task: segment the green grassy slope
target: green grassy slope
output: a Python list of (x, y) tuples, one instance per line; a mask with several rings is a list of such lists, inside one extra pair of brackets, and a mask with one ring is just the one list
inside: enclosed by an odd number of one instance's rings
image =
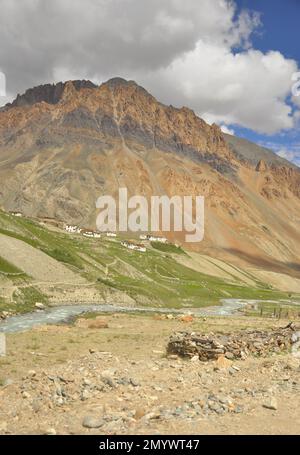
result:
[[(17, 218), (0, 211), (0, 233), (17, 238), (44, 252), (67, 266), (91, 282), (100, 289), (111, 288), (126, 292), (140, 304), (178, 308), (183, 307), (197, 307), (217, 304), (223, 298), (280, 299), (288, 298), (287, 293), (276, 291), (261, 283), (257, 283), (257, 287), (248, 287), (233, 279), (229, 282), (203, 274), (179, 264), (176, 260), (176, 253), (189, 254), (173, 247), (156, 249), (157, 245), (149, 246), (146, 254), (128, 250), (122, 247), (119, 240), (110, 240), (104, 237), (100, 239), (89, 239), (48, 229), (36, 222), (25, 218)], [(10, 265), (0, 261), (0, 268), (9, 270)]]
[(4, 274), (8, 276), (15, 275), (22, 275), (25, 273), (16, 267), (12, 264), (0, 256), (0, 273)]

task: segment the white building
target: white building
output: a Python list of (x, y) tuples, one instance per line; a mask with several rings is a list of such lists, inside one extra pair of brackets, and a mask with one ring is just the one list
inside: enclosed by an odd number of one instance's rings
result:
[(123, 246), (128, 249), (141, 252), (146, 252), (146, 247), (143, 247), (145, 246), (139, 244), (135, 244), (131, 242), (127, 241), (123, 241), (122, 243), (121, 241), (122, 246)]
[(84, 231), (86, 232), (83, 232), (83, 236), (86, 237), (93, 238), (93, 233), (88, 231)]
[(97, 232), (93, 231), (84, 231), (83, 234), (84, 237), (93, 238), (101, 238), (101, 234)]
[(21, 217), (24, 215), (20, 212), (10, 212), (11, 215), (17, 217)]
[(114, 232), (106, 232), (106, 236), (109, 237), (114, 238), (118, 235)]
[(66, 231), (70, 233), (77, 233), (79, 229), (78, 226), (68, 225), (66, 225), (65, 228)]
[(151, 242), (155, 242), (164, 243), (164, 244), (168, 242), (167, 238), (158, 236), (151, 235), (147, 235), (146, 238), (147, 240)]

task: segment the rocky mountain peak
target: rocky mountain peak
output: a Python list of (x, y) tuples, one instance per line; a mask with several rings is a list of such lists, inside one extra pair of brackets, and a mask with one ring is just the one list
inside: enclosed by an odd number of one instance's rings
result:
[(37, 86), (33, 88), (29, 89), (22, 95), (18, 94), (15, 100), (11, 103), (7, 104), (5, 108), (8, 109), (16, 107), (21, 107), (30, 106), (38, 103), (45, 102), (49, 104), (55, 105), (61, 100), (64, 93), (67, 88), (69, 91), (72, 86), (75, 92), (85, 88), (93, 89), (98, 87), (95, 84), (88, 80), (73, 80), (75, 81), (60, 82), (56, 84), (46, 84)]
[(104, 84), (112, 88), (124, 86), (134, 85), (133, 84), (137, 86), (137, 84), (133, 81), (129, 81), (121, 77), (115, 77), (110, 79), (106, 82)]

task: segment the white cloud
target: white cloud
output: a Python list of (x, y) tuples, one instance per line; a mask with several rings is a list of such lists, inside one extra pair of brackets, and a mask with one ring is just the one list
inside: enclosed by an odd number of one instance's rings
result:
[(283, 147), (279, 149), (276, 153), (281, 157), (286, 159), (291, 162), (300, 166), (300, 144), (295, 144), (288, 147)]
[(145, 78), (145, 84), (166, 101), (176, 100), (177, 104), (186, 104), (192, 107), (201, 116), (211, 122), (235, 124), (250, 128), (259, 132), (271, 134), (294, 126), (294, 120), (291, 107), (287, 104), (286, 99), (291, 93), (291, 75), (297, 67), (296, 63), (292, 60), (285, 59), (279, 52), (270, 52), (266, 54), (252, 49), (235, 54), (223, 46), (198, 42), (196, 49), (187, 53), (183, 58), (177, 58), (168, 67), (156, 72)]
[(277, 153), (279, 156), (288, 160), (293, 161), (297, 156), (295, 152), (287, 150), (286, 148), (281, 148)]
[(144, 2), (137, 0), (32, 0), (0, 0), (0, 67), (6, 74), (9, 93), (15, 93), (37, 84), (71, 78), (89, 78), (99, 83), (110, 77), (121, 76), (135, 80), (159, 98), (169, 104), (190, 106), (205, 119), (229, 127), (234, 124), (250, 128), (262, 133), (272, 134), (281, 130), (293, 128), (299, 111), (293, 112), (287, 100), (292, 88), (291, 76), (298, 71), (296, 62), (275, 51), (264, 53), (251, 47), (251, 36), (260, 24), (260, 15), (247, 11), (237, 12), (235, 2), (230, 0), (155, 0)]
[(291, 136), (289, 139), (289, 144), (287, 145), (273, 141), (260, 141), (259, 144), (261, 146), (269, 149), (273, 151), (279, 156), (300, 166), (300, 144), (299, 140), (295, 139), (293, 140)]
[(231, 135), (235, 135), (235, 131), (231, 128), (229, 128), (225, 125), (222, 125), (220, 126), (223, 133)]

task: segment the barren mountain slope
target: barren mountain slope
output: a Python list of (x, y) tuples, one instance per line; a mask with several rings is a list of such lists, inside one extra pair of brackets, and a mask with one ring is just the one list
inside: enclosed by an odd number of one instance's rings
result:
[[(52, 217), (86, 226), (94, 226), (96, 219), (95, 201), (102, 194), (116, 195), (119, 187), (127, 187), (130, 194), (157, 195), (202, 195), (206, 196), (205, 241), (189, 246), (194, 249), (225, 258), (299, 276), (300, 238), (299, 228), (300, 190), (300, 173), (298, 168), (262, 149), (238, 139), (225, 137), (216, 125), (209, 126), (188, 108), (177, 109), (163, 105), (134, 82), (116, 78), (98, 87), (87, 81), (68, 82), (64, 84), (42, 86), (30, 90), (0, 111), (0, 204), (6, 210), (19, 210), (28, 216)], [(168, 237), (180, 242), (184, 239), (182, 234), (174, 233)]]

